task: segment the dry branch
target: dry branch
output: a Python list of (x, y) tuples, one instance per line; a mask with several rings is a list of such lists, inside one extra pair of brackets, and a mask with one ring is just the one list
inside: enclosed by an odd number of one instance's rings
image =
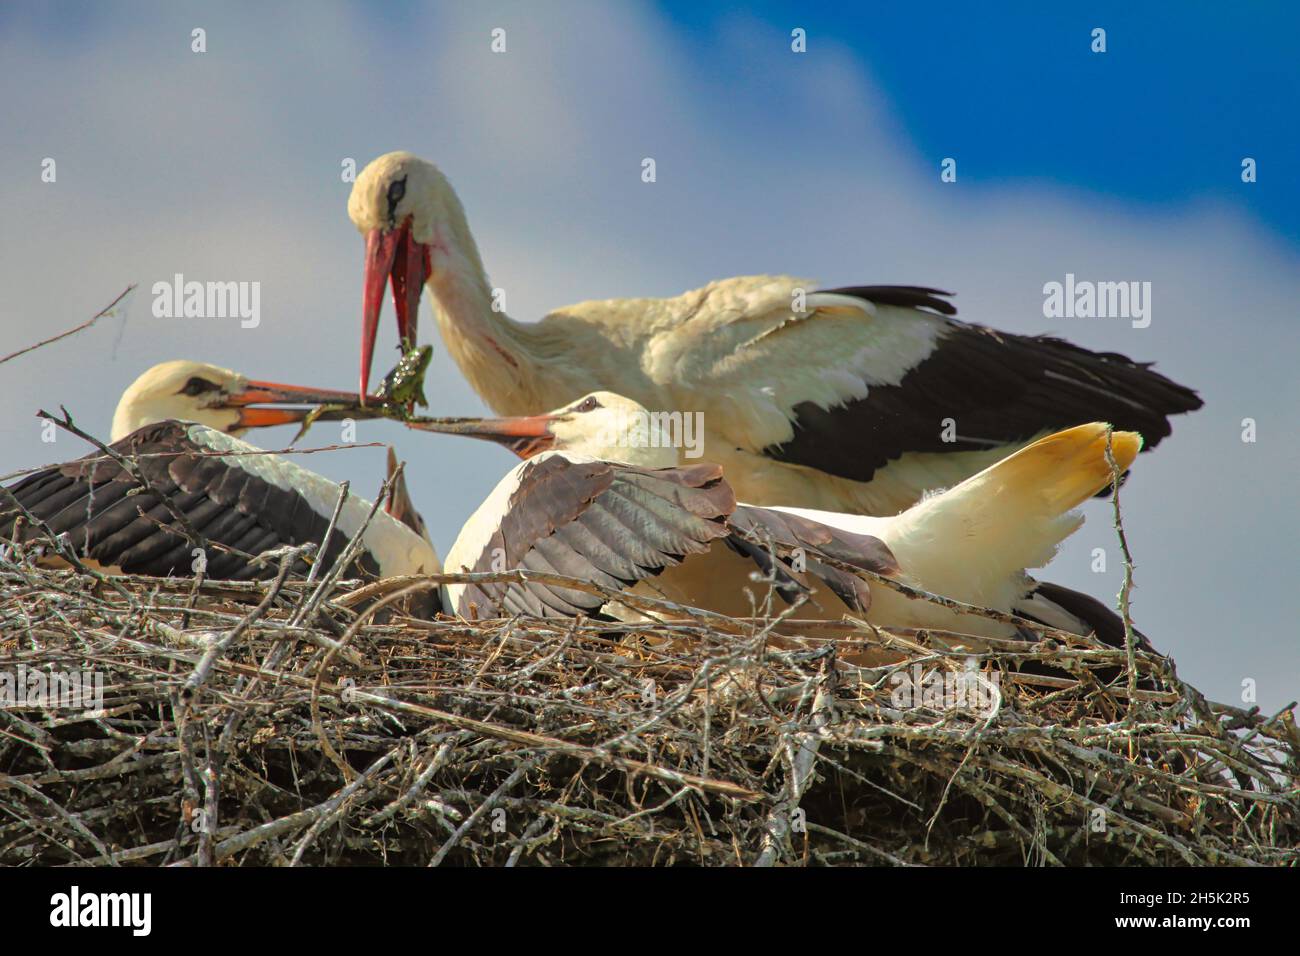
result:
[(134, 283), (126, 287), (114, 300), (92, 317), (72, 328), (6, 355), (0, 358), (0, 364), (4, 364), (13, 359), (73, 335), (93, 326), (99, 319), (112, 314), (117, 306), (137, 287)]
[[(418, 621), (403, 615), (404, 593), (433, 581), (344, 582), (324, 568), (310, 583), (292, 576), (261, 583), (118, 578), (36, 567), (29, 549), (0, 556), (0, 670), (90, 671), (103, 676), (103, 711), (0, 706), (0, 864), (359, 864), (462, 865), (659, 864), (1300, 864), (1300, 737), (1290, 710), (1268, 715), (1209, 702), (1179, 680), (1170, 662), (1140, 650), (1104, 648), (1087, 639), (996, 642), (978, 656), (950, 650), (925, 631), (852, 629), (853, 640), (886, 643), (899, 655), (893, 665), (859, 669), (839, 659), (823, 625), (789, 618), (721, 619), (701, 612), (655, 625), (530, 619)], [(899, 704), (896, 674), (964, 674), (971, 658), (986, 680), (999, 679), (1000, 702), (992, 714), (926, 701)], [(1073, 678), (1018, 674), (1027, 661), (1069, 668)], [(668, 617), (665, 603), (641, 598), (645, 611)], [(1129, 655), (1139, 690), (1130, 693)], [(1096, 672), (1120, 674), (1105, 687)]]

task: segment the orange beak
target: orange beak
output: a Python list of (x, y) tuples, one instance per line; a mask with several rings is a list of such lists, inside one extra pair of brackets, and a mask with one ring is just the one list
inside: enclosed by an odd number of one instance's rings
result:
[(449, 434), (463, 435), (490, 441), (503, 445), (521, 457), (527, 459), (554, 446), (555, 437), (551, 430), (551, 423), (559, 416), (549, 415), (496, 418), (425, 418), (407, 421), (408, 427), (419, 430)]
[[(231, 393), (224, 404), (228, 407), (239, 408), (240, 412), (236, 427), (241, 428), (267, 427), (302, 422), (315, 406), (325, 404), (356, 406), (363, 404), (360, 395), (356, 393), (283, 384), (249, 379), (239, 392)], [(307, 407), (248, 407), (254, 405), (299, 405)], [(368, 417), (364, 411), (348, 412), (353, 417)], [(328, 413), (320, 419), (333, 417)]]
[(423, 287), (431, 273), (431, 247), (413, 240), (409, 218), (398, 226), (387, 231), (376, 229), (367, 234), (363, 282), (363, 323), (361, 349), (360, 388), (362, 393), (367, 392), (384, 291), (390, 280), (401, 346), (405, 353), (416, 344), (419, 302)]

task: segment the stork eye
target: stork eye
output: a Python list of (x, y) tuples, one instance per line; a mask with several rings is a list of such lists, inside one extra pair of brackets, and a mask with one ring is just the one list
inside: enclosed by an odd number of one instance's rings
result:
[(388, 214), (390, 221), (395, 219), (396, 211), (397, 206), (405, 194), (406, 186), (406, 179), (405, 176), (402, 180), (397, 180), (390, 184), (387, 192)]
[(211, 391), (220, 390), (217, 384), (198, 376), (194, 376), (189, 379), (179, 393), (192, 397)]
[(595, 397), (589, 396), (572, 409), (576, 413), (587, 413), (603, 407)]

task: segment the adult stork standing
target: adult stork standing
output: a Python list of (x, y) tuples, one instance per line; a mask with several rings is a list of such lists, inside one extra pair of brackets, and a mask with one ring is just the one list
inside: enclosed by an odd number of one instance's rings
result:
[(675, 297), (589, 301), (559, 309), (534, 324), (518, 323), (498, 310), (463, 208), (446, 177), (432, 164), (406, 152), (391, 152), (371, 162), (358, 176), (348, 202), (349, 215), (366, 240), (360, 387), (366, 391), (385, 287), (391, 283), (400, 339), (414, 345), (421, 289), (427, 285), (446, 347), (477, 392), (500, 415), (533, 415), (599, 389), (623, 393), (648, 408), (703, 413), (706, 455), (724, 467), (729, 482), (745, 500), (871, 515), (893, 515), (936, 487), (949, 487), (1049, 432), (1099, 419), (1142, 434), (1151, 448), (1171, 432), (1168, 416), (1201, 407), (1196, 393), (1121, 355), (1088, 351), (1055, 337), (1008, 334), (957, 320), (947, 292), (905, 285), (820, 288), (811, 281), (785, 276), (749, 276), (721, 280)]
[[(20, 542), (40, 541), (45, 531), (64, 536), (79, 557), (108, 571), (161, 576), (192, 574), (194, 545), (184, 532), (193, 531), (214, 546), (205, 552), (207, 577), (218, 579), (249, 579), (275, 575), (275, 564), (253, 560), (262, 552), (286, 545), (323, 542), (340, 493), (339, 485), (281, 456), (268, 454), (236, 437), (253, 428), (303, 421), (310, 409), (279, 404), (357, 403), (357, 394), (251, 380), (231, 370), (193, 361), (170, 361), (147, 370), (124, 393), (114, 415), (110, 448), (117, 456), (136, 463), (146, 487), (117, 459), (99, 452), (36, 472), (0, 490), (0, 540), (12, 540), (18, 526)], [(438, 571), (441, 565), (403, 486), (396, 482), (383, 509), (374, 515), (361, 538), (360, 571), (381, 576)], [(334, 533), (317, 559), (331, 564), (369, 517), (372, 503), (351, 494), (340, 511)]]
[[(1109, 426), (1093, 422), (1044, 437), (941, 494), (933, 495), (894, 517), (872, 517), (738, 503), (728, 476), (715, 464), (682, 465), (659, 421), (631, 399), (601, 391), (548, 414), (494, 419), (439, 419), (410, 426), (424, 430), (469, 435), (502, 443), (525, 459), (508, 473), (465, 525), (447, 556), (447, 570), (490, 571), (517, 567), (566, 575), (731, 615), (750, 615), (755, 563), (777, 583), (777, 593), (788, 600), (801, 590), (811, 596), (804, 616), (832, 620), (854, 612), (876, 625), (952, 630), (987, 637), (1015, 637), (1017, 627), (907, 597), (886, 587), (867, 590), (855, 575), (839, 573), (825, 558), (876, 571), (910, 585), (970, 604), (1023, 615), (1045, 624), (1122, 646), (1125, 632), (1119, 617), (1089, 596), (1031, 579), (1025, 569), (1044, 566), (1084, 518), (1071, 510), (1112, 481), (1106, 454)], [(548, 616), (587, 614), (625, 615), (617, 603), (598, 595), (534, 583), (448, 585), (443, 595), (447, 610), (463, 615), (524, 612)], [(1143, 444), (1140, 435), (1116, 430), (1108, 438), (1119, 469), (1130, 467)]]

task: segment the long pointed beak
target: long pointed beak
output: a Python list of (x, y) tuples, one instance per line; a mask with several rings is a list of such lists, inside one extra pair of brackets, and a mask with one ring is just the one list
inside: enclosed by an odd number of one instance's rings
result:
[(385, 511), (391, 516), (405, 524), (428, 541), (428, 534), (424, 520), (416, 509), (410, 496), (404, 473), (393, 480), (398, 462), (393, 446), (389, 446), (387, 452), (387, 476), (392, 482), (389, 494), (384, 505)]
[(431, 249), (412, 238), (409, 218), (399, 226), (386, 232), (377, 228), (367, 234), (363, 284), (363, 322), (361, 351), (360, 386), (362, 393), (367, 392), (385, 287), (391, 281), (399, 335), (403, 351), (407, 351), (416, 344), (419, 302), (423, 287), (431, 272)]
[(362, 394), (367, 391), (384, 292), (390, 276), (401, 234), (398, 230), (386, 232), (376, 229), (367, 234), (363, 286), (363, 323), (361, 349), (360, 386)]
[(420, 297), (431, 270), (431, 251), (429, 247), (416, 241), (411, 234), (410, 220), (401, 227), (401, 236), (392, 268), (392, 293), (397, 320), (399, 337), (403, 353), (415, 348)]
[(462, 435), (495, 442), (508, 448), (522, 458), (529, 458), (554, 446), (555, 438), (550, 426), (557, 418), (552, 415), (493, 418), (424, 418), (407, 422), (408, 427), (419, 430), (448, 434)]
[[(224, 405), (241, 409), (236, 427), (245, 428), (265, 427), (302, 422), (316, 405), (335, 404), (356, 407), (362, 404), (360, 393), (299, 386), (250, 379), (241, 390), (228, 395)], [(262, 408), (248, 407), (255, 405), (298, 405), (306, 407), (291, 408), (281, 407)], [(359, 409), (351, 415), (358, 418), (371, 417)]]

